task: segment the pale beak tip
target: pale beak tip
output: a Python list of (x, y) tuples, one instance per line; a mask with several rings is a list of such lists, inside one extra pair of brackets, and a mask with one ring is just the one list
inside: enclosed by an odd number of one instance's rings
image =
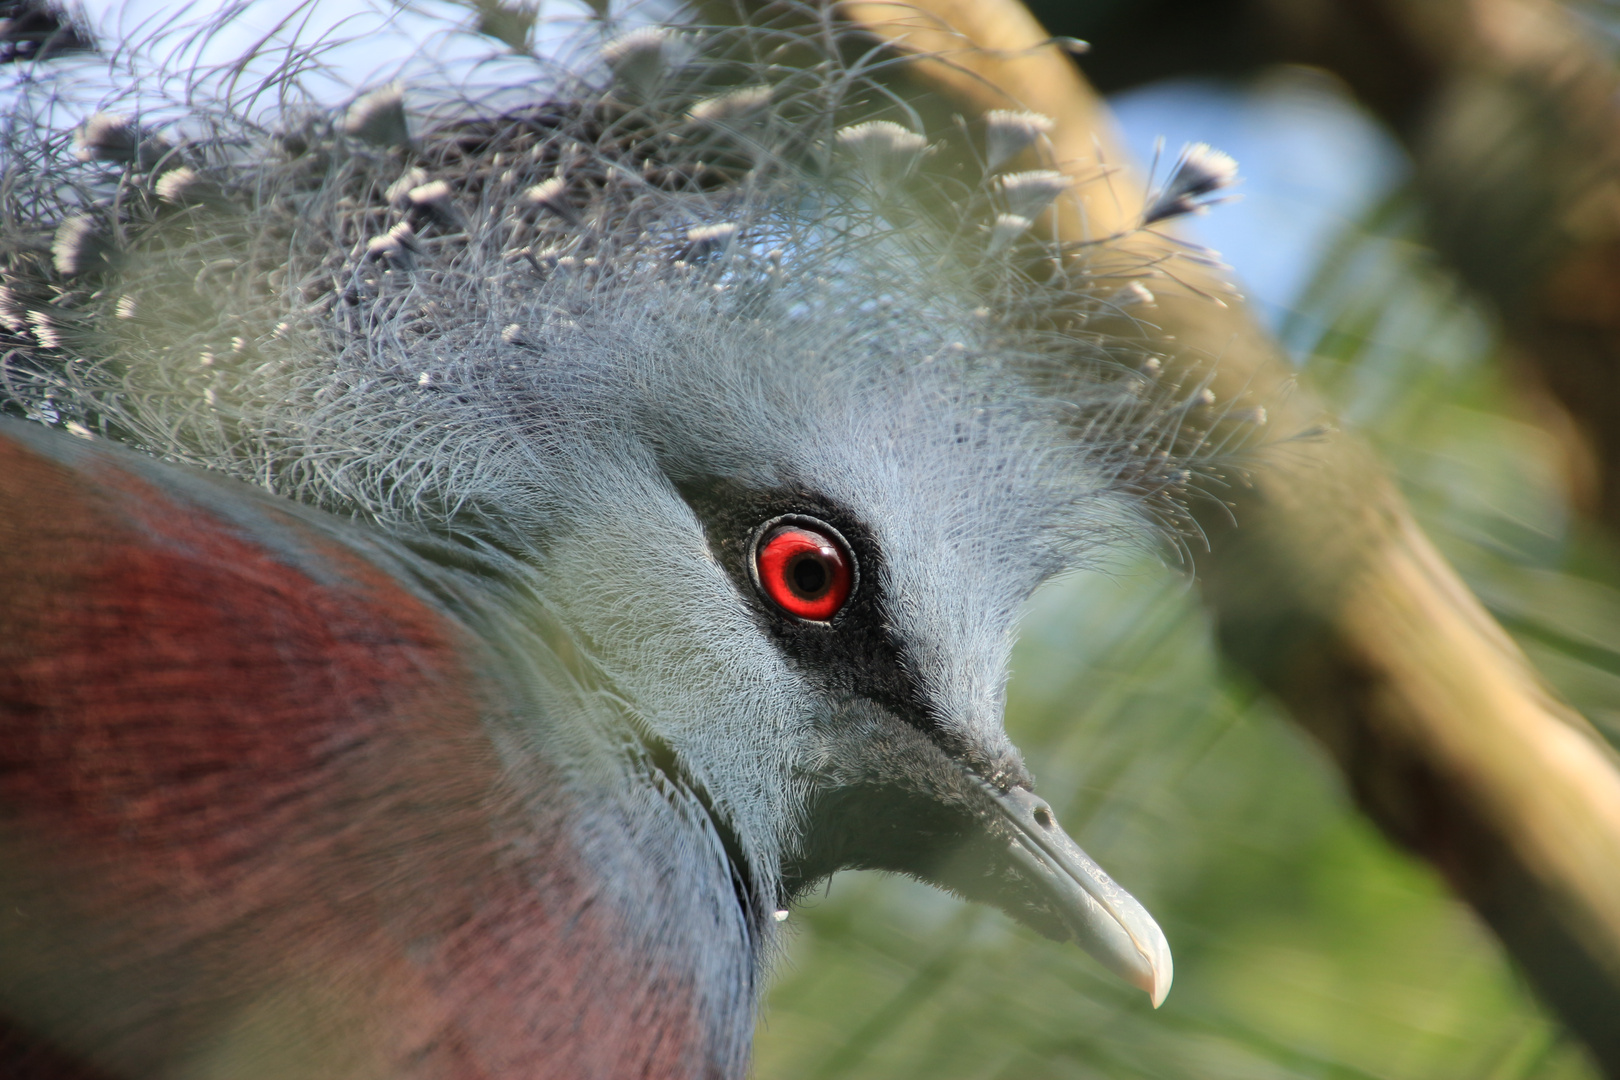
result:
[(1167, 997), (1174, 978), (1173, 963), (1167, 942), (1161, 936), (1154, 950), (1155, 954), (1149, 961), (1142, 978), (1136, 985), (1149, 995), (1152, 1006), (1156, 1011)]

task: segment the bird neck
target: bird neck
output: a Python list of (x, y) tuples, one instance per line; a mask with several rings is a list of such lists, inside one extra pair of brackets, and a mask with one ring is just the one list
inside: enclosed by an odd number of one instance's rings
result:
[(440, 594), (490, 658), (477, 664), (483, 672), (498, 673), (497, 689), (505, 696), (484, 722), (516, 810), (503, 827), (556, 931), (534, 945), (534, 971), (551, 968), (569, 989), (553, 998), (585, 1022), (604, 1004), (603, 1031), (586, 1042), (624, 1050), (606, 1074), (743, 1076), (748, 1066), (760, 973), (769, 959), (773, 937), (774, 874), (758, 872), (700, 781), (681, 767), (673, 750), (629, 709), (595, 686), (601, 674), (579, 641), (547, 616), (548, 605), (527, 588), (534, 578), (523, 560), (478, 566), (472, 587)]

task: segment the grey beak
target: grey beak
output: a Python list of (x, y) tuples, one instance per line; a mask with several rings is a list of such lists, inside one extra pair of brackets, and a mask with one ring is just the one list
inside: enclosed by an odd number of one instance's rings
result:
[(1121, 887), (1064, 832), (1048, 804), (1025, 788), (1015, 787), (1005, 793), (991, 790), (997, 807), (1017, 832), (1010, 855), (1032, 881), (1044, 889), (1081, 947), (1117, 975), (1146, 992), (1157, 1009), (1169, 991), (1173, 976), (1173, 966), (1167, 939), (1147, 910)]

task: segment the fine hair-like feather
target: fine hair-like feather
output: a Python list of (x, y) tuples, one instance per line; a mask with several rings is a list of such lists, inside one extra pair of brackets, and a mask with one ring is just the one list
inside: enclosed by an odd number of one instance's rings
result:
[[(224, 474), (399, 539), (449, 566), (465, 554), (509, 612), (493, 617), (539, 705), (489, 723), (503, 755), (546, 762), (590, 808), (572, 841), (648, 950), (682, 937), (725, 1074), (743, 1069), (751, 996), (772, 941), (772, 912), (842, 865), (888, 865), (816, 834), (817, 811), (871, 816), (843, 796), (903, 773), (956, 806), (986, 790), (1028, 789), (1029, 775), (999, 724), (1008, 655), (1019, 608), (1041, 580), (1121, 544), (1176, 535), (1221, 412), (1208, 390), (1167, 375), (1158, 358), (1099, 329), (1147, 301), (1156, 266), (1121, 265), (1107, 238), (1067, 251), (1052, 238), (1051, 208), (1107, 177), (1066, 175), (1043, 143), (1049, 120), (1017, 111), (937, 128), (892, 95), (885, 78), (912, 58), (879, 51), (825, 6), (784, 4), (749, 26), (663, 25), (617, 10), (544, 37), (544, 53), (380, 79), (336, 109), (312, 93), (327, 39), (299, 42), (290, 21), (240, 61), (198, 71), (188, 59), (231, 27), (236, 10), (115, 53), (132, 94), (62, 122), (66, 88), (41, 68), (17, 83), (0, 150), (0, 410)], [(786, 502), (860, 538), (872, 657), (794, 652), (739, 570), (738, 544)], [(1231, 176), (1227, 160), (1190, 153), (1142, 225), (1195, 209)], [(1027, 892), (994, 894), (986, 877), (944, 883), (1066, 932)]]
[[(216, 80), (159, 68), (144, 79), (190, 99), (164, 123), (110, 108), (81, 119), (70, 141), (57, 129), (49, 81), (23, 91), (6, 128), (1, 316), (7, 339), (0, 394), (6, 409), (228, 473), (300, 500), (371, 520), (476, 533), (511, 551), (543, 532), (571, 485), (587, 482), (570, 460), (581, 438), (725, 405), (743, 455), (787, 422), (758, 390), (778, 379), (811, 379), (799, 392), (855, 401), (868, 381), (983, 399), (1060, 435), (1031, 434), (1031, 450), (1067, 458), (1041, 467), (1070, 486), (1060, 504), (1085, 508), (1051, 523), (1077, 544), (1130, 535), (1118, 513), (1175, 523), (1211, 417), (1198, 388), (1164, 384), (1154, 358), (1098, 338), (1087, 325), (1142, 298), (1134, 287), (1074, 301), (1087, 260), (1061, 256), (1034, 221), (1076, 181), (1051, 170), (1005, 172), (1008, 117), (992, 116), (989, 134), (923, 132), (888, 100), (878, 79), (889, 60), (840, 60), (854, 36), (822, 9), (803, 7), (795, 33), (779, 27), (615, 29), (629, 20), (588, 24), (553, 62), (539, 62), (529, 104), (441, 83), (430, 115), (411, 115), (399, 84), (367, 92), (336, 113), (298, 99), (298, 85), (323, 43), (298, 44), (264, 84), (220, 98)], [(978, 174), (918, 175), (938, 135), (990, 140)], [(826, 50), (818, 62), (789, 69), (775, 58), (789, 43)], [(1017, 118), (1023, 142), (1036, 143), (1040, 121)], [(274, 101), (276, 110), (243, 115), (242, 101)]]

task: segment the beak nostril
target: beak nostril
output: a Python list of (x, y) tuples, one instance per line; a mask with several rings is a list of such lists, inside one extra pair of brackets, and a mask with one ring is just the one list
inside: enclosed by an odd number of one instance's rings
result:
[(1036, 823), (1044, 828), (1051, 828), (1055, 822), (1049, 809), (1045, 807), (1037, 807), (1033, 812), (1033, 816)]

